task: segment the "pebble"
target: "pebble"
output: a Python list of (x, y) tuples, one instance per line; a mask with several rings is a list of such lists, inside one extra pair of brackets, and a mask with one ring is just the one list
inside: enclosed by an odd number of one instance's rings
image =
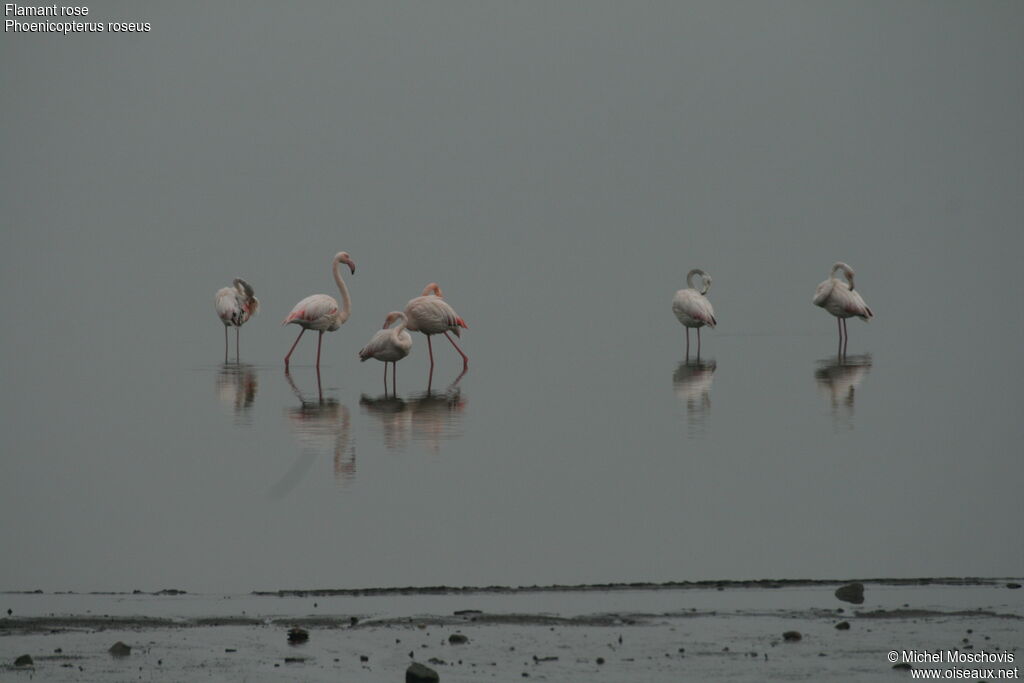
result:
[(440, 677), (436, 671), (418, 662), (414, 662), (406, 669), (406, 683), (439, 683)]

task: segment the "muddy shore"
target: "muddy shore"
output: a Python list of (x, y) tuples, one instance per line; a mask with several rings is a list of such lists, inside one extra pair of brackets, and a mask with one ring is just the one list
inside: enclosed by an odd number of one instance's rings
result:
[[(887, 660), (888, 651), (965, 651), (1024, 655), (1024, 594), (1016, 578), (865, 579), (863, 604), (844, 603), (834, 592), (848, 581), (765, 580), (571, 586), (389, 588), (261, 591), (232, 595), (195, 594), (176, 589), (151, 592), (96, 593), (0, 592), (0, 679), (46, 681), (210, 680), (403, 681), (409, 664), (416, 661), (436, 671), (442, 681), (519, 680), (526, 678), (555, 681), (798, 680), (889, 680), (910, 675)], [(132, 648), (127, 656), (113, 656), (108, 650), (119, 641)], [(292, 628), (306, 632), (308, 639), (288, 640)], [(32, 664), (14, 665), (24, 655), (31, 657)]]

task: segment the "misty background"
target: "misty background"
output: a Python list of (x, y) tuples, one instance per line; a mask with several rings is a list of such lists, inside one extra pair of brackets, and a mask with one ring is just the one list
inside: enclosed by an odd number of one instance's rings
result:
[[(559, 2), (88, 3), (91, 21), (149, 21), (145, 34), (4, 34), (0, 40), (0, 138), (2, 381), (0, 392), (0, 547), (14, 549), (0, 565), (0, 589), (117, 590), (166, 588), (224, 591), (295, 587), (953, 575), (1020, 576), (1024, 568), (1020, 399), (1022, 322), (1017, 303), (1024, 204), (1024, 6), (1016, 2)], [(355, 354), (384, 320), (434, 280), (469, 326), (462, 338), (471, 369), (453, 389), (459, 359), (441, 338), (430, 396), (423, 336), (397, 371), (401, 405), (372, 403), (382, 392), (380, 363), (359, 364)], [(325, 338), (321, 401), (312, 367), (315, 336), (305, 335), (286, 379), (281, 361), (298, 330), (278, 326), (296, 301), (315, 292), (338, 295), (328, 268), (336, 251), (352, 253), (352, 318)], [(836, 321), (809, 301), (837, 259), (851, 264), (874, 321), (849, 320), (851, 368), (835, 362)], [(702, 331), (704, 366), (681, 366), (686, 338), (669, 305), (693, 266), (710, 272), (718, 329)], [(237, 276), (254, 284), (262, 312), (241, 329), (242, 367), (223, 366), (223, 328), (213, 312), (212, 294)]]

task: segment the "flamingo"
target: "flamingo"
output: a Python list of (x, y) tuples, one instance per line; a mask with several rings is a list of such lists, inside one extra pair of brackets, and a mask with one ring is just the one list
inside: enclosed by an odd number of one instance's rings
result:
[(342, 279), (339, 270), (339, 264), (344, 263), (350, 268), (352, 275), (355, 271), (355, 265), (348, 253), (343, 251), (336, 254), (332, 263), (332, 273), (341, 295), (343, 306), (340, 310), (337, 301), (331, 296), (324, 294), (311, 295), (298, 302), (281, 325), (292, 323), (299, 325), (302, 329), (285, 358), (285, 369), (289, 367), (289, 359), (306, 329), (319, 331), (316, 367), (319, 374), (322, 334), (327, 331), (335, 331), (349, 318), (351, 310), (351, 299), (346, 285)]
[(239, 343), (240, 327), (246, 322), (258, 311), (259, 302), (254, 295), (254, 290), (252, 286), (241, 278), (234, 278), (232, 287), (225, 287), (217, 291), (215, 295), (215, 309), (218, 316), (224, 325), (225, 339), (225, 362), (227, 362), (228, 354), (228, 326), (236, 326), (236, 360), (239, 355)]
[[(847, 264), (843, 262), (836, 262), (831, 269), (829, 278), (818, 285), (811, 303), (823, 308), (829, 313), (837, 317), (837, 323), (839, 331), (839, 355), (845, 355), (846, 344), (848, 343), (848, 332), (846, 326), (846, 319), (855, 315), (865, 321), (869, 321), (875, 316), (858, 292), (854, 291), (854, 270)], [(837, 271), (841, 271), (848, 282), (843, 282), (834, 276)]]
[[(706, 325), (714, 329), (717, 323), (713, 308), (706, 296), (713, 280), (703, 269), (695, 268), (688, 273), (686, 279), (688, 288), (677, 291), (673, 299), (672, 306), (673, 311), (678, 320), (686, 329), (687, 346), (686, 355), (689, 356), (689, 328), (697, 328), (698, 344), (697, 354), (699, 358), (701, 341), (700, 328)], [(694, 275), (699, 275), (702, 281), (700, 290), (694, 287), (693, 280)]]
[(463, 370), (468, 369), (468, 358), (448, 333), (452, 332), (457, 336), (461, 336), (460, 328), (468, 328), (467, 324), (443, 298), (442, 289), (435, 283), (429, 283), (420, 296), (409, 301), (404, 311), (407, 321), (406, 328), (411, 331), (419, 331), (426, 335), (428, 340), (428, 351), (433, 371), (434, 361), (432, 353), (431, 336), (443, 333), (448, 339), (462, 358), (464, 363)]
[[(407, 319), (405, 312), (393, 311), (387, 315), (383, 328), (375, 333), (371, 339), (359, 352), (360, 361), (365, 361), (371, 358), (384, 362), (384, 380), (386, 393), (387, 364), (391, 362), (393, 370), (392, 377), (393, 381), (392, 390), (395, 394), (397, 366), (397, 361), (408, 356), (412, 347), (412, 336), (406, 331)], [(397, 320), (401, 321), (398, 326), (388, 329), (391, 324)]]

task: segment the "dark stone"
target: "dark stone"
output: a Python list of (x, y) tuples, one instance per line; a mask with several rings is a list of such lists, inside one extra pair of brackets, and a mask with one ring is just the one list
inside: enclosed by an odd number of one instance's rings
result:
[(595, 660), (598, 665), (602, 665), (606, 662), (605, 661), (603, 657), (599, 657)]
[(109, 648), (108, 652), (115, 657), (126, 657), (130, 655), (132, 648), (121, 641), (118, 641)]
[(462, 634), (458, 633), (454, 633), (449, 636), (449, 643), (455, 645), (468, 643), (468, 637)]
[(407, 669), (405, 679), (406, 683), (438, 683), (440, 679), (439, 675), (436, 671), (417, 662), (413, 662)]
[(308, 641), (309, 637), (309, 633), (305, 630), (297, 627), (292, 627), (287, 634), (287, 640), (291, 643), (300, 643)]
[(836, 624), (835, 627), (838, 630), (848, 630), (850, 629), (850, 625), (848, 621), (844, 621)]
[(1021, 583), (1014, 582), (1010, 582), (1006, 584), (1006, 587), (1010, 589), (1019, 589), (1023, 586), (1022, 585)]
[(360, 661), (363, 662), (367, 662), (369, 661), (369, 657), (365, 655), (360, 655)]
[(19, 667), (33, 666), (34, 664), (33, 660), (31, 656), (27, 654), (20, 656), (16, 658), (14, 662), (14, 666)]
[(896, 670), (909, 670), (913, 669), (912, 665), (904, 662), (905, 663), (898, 663), (893, 665), (892, 668)]
[(794, 630), (783, 632), (783, 637), (784, 641), (793, 642), (800, 641), (802, 638), (802, 634), (799, 632)]
[(864, 585), (859, 582), (855, 582), (839, 587), (835, 592), (835, 596), (840, 600), (854, 604), (862, 604), (864, 601)]

